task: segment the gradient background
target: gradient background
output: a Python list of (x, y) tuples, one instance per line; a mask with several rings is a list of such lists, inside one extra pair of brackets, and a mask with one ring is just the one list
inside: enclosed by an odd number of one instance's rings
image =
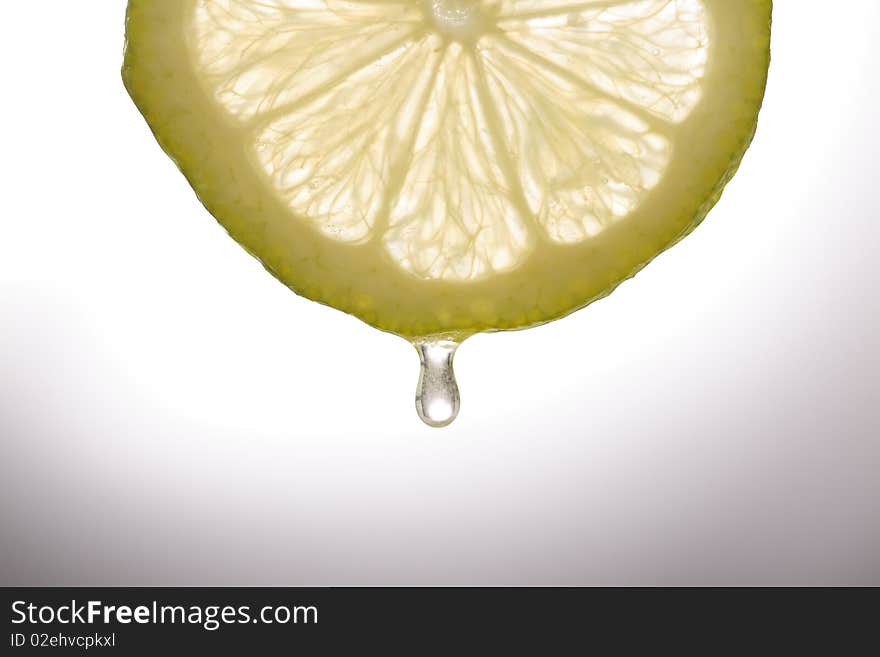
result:
[(880, 151), (879, 3), (874, 0), (778, 0), (776, 10), (772, 77), (757, 140), (719, 206), (699, 230), (605, 300), (561, 322), (526, 332), (475, 337), (462, 347), (457, 362), (464, 403), (458, 423), (443, 432), (422, 427), (412, 408), (418, 358), (406, 343), (335, 311), (299, 299), (273, 280), (207, 216), (128, 100), (119, 78), (124, 1), (7, 3), (0, 26), (0, 66), (3, 72), (0, 252), (0, 583), (7, 585), (194, 584), (880, 584), (880, 420), (878, 267)]

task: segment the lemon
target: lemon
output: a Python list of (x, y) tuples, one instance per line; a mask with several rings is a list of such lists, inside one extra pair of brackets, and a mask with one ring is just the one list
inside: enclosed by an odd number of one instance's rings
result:
[(205, 206), (239, 243), (296, 293), (333, 306), (420, 344), (435, 340), (456, 342), (479, 331), (521, 328), (559, 318), (607, 294), (702, 221), (734, 173), (755, 132), (769, 65), (771, 0), (129, 0), (123, 79), (160, 143), (181, 168)]

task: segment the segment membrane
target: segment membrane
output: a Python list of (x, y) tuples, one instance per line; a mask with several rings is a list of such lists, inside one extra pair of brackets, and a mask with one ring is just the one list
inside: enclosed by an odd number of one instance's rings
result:
[(424, 113), (406, 178), (394, 205), (384, 242), (389, 253), (403, 268), (423, 278), (436, 279), (469, 280), (510, 269), (518, 264), (526, 254), (530, 242), (522, 215), (511, 200), (513, 195), (499, 162), (501, 155), (493, 142), (491, 120), (478, 96), (478, 63), (459, 43), (448, 47), (432, 94)]
[(508, 0), (503, 2), (499, 26), (508, 38), (579, 76), (610, 96), (634, 105), (669, 121), (680, 122), (691, 112), (701, 97), (700, 83), (705, 74), (708, 55), (709, 33), (708, 17), (701, 0), (638, 0), (626, 2), (589, 1), (575, 2), (532, 0)]
[(652, 130), (644, 120), (564, 71), (542, 65), (541, 58), (498, 39), (480, 53), (488, 71), (487, 80), (497, 104), (506, 142), (530, 211), (552, 240), (561, 243), (577, 243), (599, 233), (604, 227), (636, 210), (645, 194), (658, 183), (669, 161), (671, 149), (668, 139)]
[(408, 138), (415, 130), (424, 109), (424, 98), (430, 90), (440, 56), (438, 38), (426, 36), (418, 43), (401, 47), (365, 67), (304, 105), (288, 107), (259, 130), (255, 145), (258, 161), (272, 181), (274, 187), (295, 213), (314, 223), (319, 230), (329, 237), (348, 242), (361, 242), (371, 237), (371, 231), (381, 213), (387, 213), (387, 204), (394, 177), (399, 177), (400, 161), (410, 157), (407, 147)]
[(423, 14), (411, 1), (399, 0), (346, 2), (341, 0), (197, 0), (194, 19), (195, 43), (200, 68), (219, 103), (233, 115), (245, 119), (268, 112), (278, 111), (288, 103), (295, 102), (306, 95), (329, 89), (352, 72), (372, 63), (422, 27)]

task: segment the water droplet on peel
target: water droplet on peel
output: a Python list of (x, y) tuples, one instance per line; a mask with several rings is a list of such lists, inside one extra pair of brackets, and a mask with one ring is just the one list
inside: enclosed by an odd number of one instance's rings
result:
[(434, 427), (445, 427), (452, 423), (458, 414), (460, 405), (460, 395), (453, 368), (453, 360), (458, 346), (457, 342), (447, 339), (439, 339), (416, 342), (414, 344), (421, 361), (420, 373), (416, 397), (416, 408), (420, 418), (428, 425)]

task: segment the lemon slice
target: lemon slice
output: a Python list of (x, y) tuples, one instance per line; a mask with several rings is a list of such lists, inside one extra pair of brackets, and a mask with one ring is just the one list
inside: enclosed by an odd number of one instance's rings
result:
[(754, 133), (768, 70), (771, 2), (765, 0), (129, 0), (124, 78), (126, 86), (162, 145), (182, 169), (205, 206), (241, 244), (296, 293), (333, 306), (418, 343), (456, 343), (478, 331), (521, 328), (561, 317), (608, 293), (700, 223), (734, 173)]

